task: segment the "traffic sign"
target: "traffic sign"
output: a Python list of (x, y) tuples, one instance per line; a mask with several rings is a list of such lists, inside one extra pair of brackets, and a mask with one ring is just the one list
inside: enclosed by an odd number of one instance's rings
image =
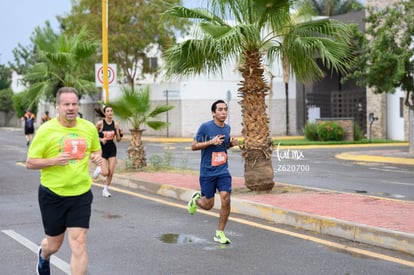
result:
[[(103, 65), (101, 64), (95, 64), (95, 79), (96, 87), (103, 87)], [(108, 85), (109, 87), (117, 85), (116, 84), (116, 64), (108, 64)]]

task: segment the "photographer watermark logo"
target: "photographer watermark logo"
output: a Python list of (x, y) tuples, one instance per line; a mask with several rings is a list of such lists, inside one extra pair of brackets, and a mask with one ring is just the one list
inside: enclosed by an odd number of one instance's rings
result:
[[(302, 164), (305, 159), (303, 150), (292, 149), (282, 150), (279, 143), (276, 150), (276, 156), (279, 163), (276, 166), (274, 172), (276, 173), (280, 173), (284, 172), (288, 173), (303, 172), (310, 172), (310, 164)], [(302, 161), (302, 163), (298, 162)]]

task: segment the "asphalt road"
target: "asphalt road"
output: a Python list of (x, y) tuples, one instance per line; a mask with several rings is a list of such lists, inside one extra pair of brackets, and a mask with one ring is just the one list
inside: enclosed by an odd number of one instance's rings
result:
[[(217, 221), (217, 212), (200, 212), (193, 216), (188, 215), (185, 203), (149, 194), (112, 191), (113, 197), (108, 199), (100, 196), (101, 187), (93, 186), (94, 199), (91, 226), (88, 236), (89, 266), (88, 274), (277, 274), (414, 274), (414, 263), (407, 255), (358, 244), (335, 238), (329, 238), (287, 227), (280, 227), (273, 224), (247, 217), (232, 215), (226, 229), (227, 235), (232, 241), (232, 245), (217, 245), (212, 240)], [(15, 131), (0, 129), (0, 153), (2, 157), (0, 169), (2, 177), (0, 184), (0, 274), (33, 274), (36, 261), (36, 249), (43, 235), (37, 201), (37, 189), (39, 182), (39, 172), (26, 169), (23, 165), (26, 155), (26, 148), (22, 131)], [(61, 250), (52, 261), (52, 274), (68, 274), (69, 250), (66, 240)], [(355, 247), (367, 253), (349, 252), (348, 247)], [(411, 260), (411, 267), (401, 263), (398, 259)]]

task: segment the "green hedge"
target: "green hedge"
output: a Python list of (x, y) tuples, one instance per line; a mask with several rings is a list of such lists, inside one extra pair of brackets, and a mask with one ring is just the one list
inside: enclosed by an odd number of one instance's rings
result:
[(323, 141), (340, 141), (343, 139), (344, 135), (344, 130), (341, 126), (334, 122), (321, 122), (317, 127), (317, 131), (319, 138)]
[(311, 141), (315, 141), (319, 140), (318, 134), (317, 131), (317, 124), (312, 122), (309, 122), (305, 124), (304, 130), (304, 134), (306, 139)]

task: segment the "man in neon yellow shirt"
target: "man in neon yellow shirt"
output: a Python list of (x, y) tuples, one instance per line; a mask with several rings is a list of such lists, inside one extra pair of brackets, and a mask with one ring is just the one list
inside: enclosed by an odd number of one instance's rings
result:
[(107, 173), (107, 167), (101, 156), (101, 148), (97, 130), (91, 122), (77, 117), (79, 109), (79, 95), (75, 88), (63, 87), (58, 90), (56, 97), (56, 108), (58, 112), (58, 117), (39, 127), (38, 131), (29, 148), (26, 164), (27, 169), (40, 169), (40, 183), (38, 196), (45, 236), (41, 243), (39, 250), (37, 269), (37, 274), (50, 274), (50, 266), (49, 262), (50, 256), (58, 251), (63, 242), (66, 229), (71, 250), (71, 274), (86, 274), (87, 270), (88, 258), (86, 247), (86, 237), (89, 226), (93, 196), (91, 190), (91, 180), (88, 165), (90, 160), (97, 165), (101, 165), (103, 173)]

